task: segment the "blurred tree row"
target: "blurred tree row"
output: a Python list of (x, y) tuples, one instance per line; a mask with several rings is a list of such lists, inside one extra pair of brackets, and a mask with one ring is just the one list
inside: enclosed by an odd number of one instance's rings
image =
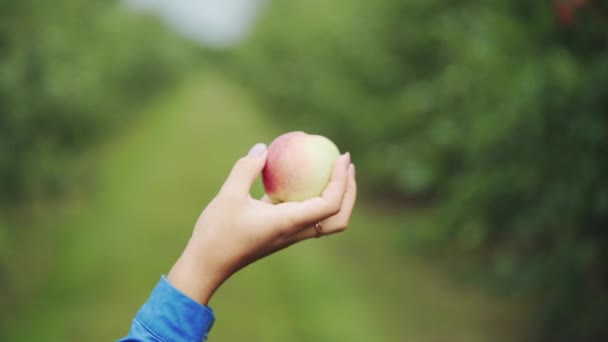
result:
[[(23, 258), (16, 236), (29, 236), (14, 222), (14, 210), (30, 199), (57, 195), (74, 182), (74, 159), (88, 146), (128, 120), (134, 113), (130, 107), (168, 87), (192, 60), (191, 46), (173, 36), (156, 20), (127, 12), (114, 1), (84, 0), (61, 0), (49, 2), (26, 0), (0, 0), (0, 321), (34, 295), (13, 284), (13, 276), (24, 273), (21, 263)], [(30, 259), (44, 257), (43, 252)], [(32, 277), (32, 282), (44, 277)], [(46, 270), (35, 270), (41, 274)]]
[(73, 153), (106, 132), (110, 127), (126, 120), (128, 114), (125, 107), (162, 89), (174, 78), (187, 59), (184, 46), (152, 19), (129, 14), (112, 1), (94, 1), (64, 0), (47, 3), (25, 0), (3, 0), (0, 4), (0, 190), (0, 205), (14, 203), (16, 199), (38, 192), (57, 192), (69, 178), (64, 174)]
[(244, 45), (231, 53), (227, 66), (233, 75), (256, 90), (272, 115), (289, 129), (303, 129), (327, 134), (352, 152), (368, 191), (376, 194), (378, 199), (434, 199), (437, 221), (433, 228), (425, 226), (429, 242), (440, 242), (479, 256), (486, 271), (504, 288), (540, 296), (536, 341), (591, 341), (608, 340), (608, 223), (608, 6), (605, 2), (586, 0), (532, 1), (493, 1), (467, 0), (459, 2), (399, 0), (359, 1), (282, 1), (271, 2), (256, 31)]

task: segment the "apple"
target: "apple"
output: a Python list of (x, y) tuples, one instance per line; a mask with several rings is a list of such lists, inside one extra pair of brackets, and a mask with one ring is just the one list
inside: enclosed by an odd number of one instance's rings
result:
[(266, 193), (274, 203), (297, 201), (303, 201), (321, 195), (330, 180), (334, 163), (340, 154), (339, 150), (333, 142), (324, 136), (309, 134), (299, 131), (282, 134), (269, 144), (266, 164), (262, 172), (263, 185)]

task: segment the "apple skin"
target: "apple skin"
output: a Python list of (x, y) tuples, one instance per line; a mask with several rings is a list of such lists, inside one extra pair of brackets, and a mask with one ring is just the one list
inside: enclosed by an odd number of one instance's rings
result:
[(263, 183), (266, 193), (274, 203), (299, 201), (303, 201), (315, 197), (320, 196), (330, 180), (334, 164), (340, 153), (336, 145), (325, 136), (309, 134), (299, 131), (282, 134), (269, 145), (266, 164), (262, 172)]

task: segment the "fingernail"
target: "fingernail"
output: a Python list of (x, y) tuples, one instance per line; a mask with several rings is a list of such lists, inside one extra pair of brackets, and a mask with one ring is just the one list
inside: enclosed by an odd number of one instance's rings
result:
[(347, 161), (346, 164), (348, 169), (348, 165), (349, 166), (351, 161), (351, 157), (349, 152), (347, 152), (346, 154), (345, 152), (345, 157)]
[(255, 144), (250, 150), (247, 155), (251, 157), (261, 157), (264, 153), (266, 150), (266, 145), (262, 143), (257, 143), (259, 144)]
[(356, 172), (355, 167), (355, 165), (351, 163), (349, 169), (349, 171), (352, 175), (354, 177)]

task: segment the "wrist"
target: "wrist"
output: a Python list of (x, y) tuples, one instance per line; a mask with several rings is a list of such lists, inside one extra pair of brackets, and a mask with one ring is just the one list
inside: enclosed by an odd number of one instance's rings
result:
[(228, 278), (229, 274), (213, 263), (213, 257), (209, 255), (208, 250), (200, 247), (190, 241), (181, 255), (171, 269), (167, 278), (172, 285), (183, 293), (201, 304), (206, 306), (218, 287)]

